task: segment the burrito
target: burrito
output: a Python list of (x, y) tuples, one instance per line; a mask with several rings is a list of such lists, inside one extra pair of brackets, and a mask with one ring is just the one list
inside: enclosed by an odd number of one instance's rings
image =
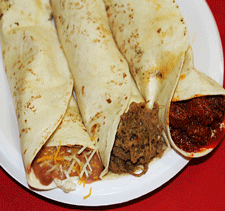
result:
[(184, 59), (185, 53), (189, 44), (189, 36), (186, 24), (175, 0), (142, 0), (138, 1), (134, 0), (104, 0), (111, 29), (115, 40), (118, 47), (127, 61), (129, 65), (131, 73), (142, 95), (148, 103), (148, 107), (151, 108), (156, 101), (160, 107), (159, 118), (162, 123), (165, 131), (167, 125), (165, 120), (169, 109), (169, 105), (179, 78)]
[(224, 125), (225, 121), (225, 90), (215, 81), (202, 72), (195, 70), (193, 62), (193, 56), (191, 47), (187, 50), (185, 60), (177, 87), (170, 106), (169, 118), (167, 120), (167, 132), (171, 145), (180, 153), (185, 156), (192, 157), (199, 157), (207, 154), (215, 148), (225, 135), (225, 129)]
[(94, 139), (99, 150), (99, 154), (105, 169), (101, 174), (101, 179), (109, 171), (118, 174), (128, 173), (136, 176), (140, 176), (147, 172), (149, 162), (155, 158), (162, 156), (164, 150), (167, 146), (161, 135), (162, 127), (159, 122), (158, 115), (159, 107), (155, 103), (151, 109), (147, 109), (147, 104), (138, 90), (129, 72), (129, 68), (126, 61), (119, 51), (114, 41), (109, 27), (104, 4), (102, 0), (91, 1), (73, 0), (59, 1), (55, 0), (51, 0), (53, 11), (53, 15), (60, 40), (63, 48), (71, 71), (74, 78), (74, 88), (83, 121), (92, 139)]
[(4, 64), (11, 91), (18, 123), (20, 142), (21, 140), (21, 152), (26, 172), (28, 183), (30, 187), (43, 190), (50, 189), (58, 187), (67, 192), (75, 189), (76, 185), (73, 181), (77, 180), (82, 181), (91, 182), (98, 180), (103, 167), (97, 154), (97, 149), (82, 122), (76, 102), (73, 93), (73, 80), (66, 59), (59, 43), (56, 30), (51, 21), (51, 9), (49, 0), (6, 0), (0, 2), (0, 16), (1, 40)]

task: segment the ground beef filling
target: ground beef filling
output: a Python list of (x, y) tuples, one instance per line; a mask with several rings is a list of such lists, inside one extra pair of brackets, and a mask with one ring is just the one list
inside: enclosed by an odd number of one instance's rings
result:
[(35, 175), (39, 180), (42, 185), (47, 185), (51, 184), (54, 179), (63, 180), (67, 178), (66, 171), (71, 178), (76, 176), (81, 180), (86, 183), (90, 183), (99, 180), (99, 176), (103, 169), (103, 166), (96, 153), (93, 156), (87, 168), (86, 174), (80, 175), (82, 168), (91, 154), (92, 150), (86, 149), (80, 154), (78, 154), (80, 147), (76, 146), (73, 147), (63, 146), (59, 148), (59, 151), (57, 147), (48, 147), (44, 146), (38, 154), (32, 164), (32, 167)]
[[(149, 162), (154, 158), (162, 155), (163, 151), (163, 140), (161, 135), (162, 131), (162, 125), (159, 123), (158, 114), (159, 109), (157, 104), (155, 104), (153, 109), (148, 109), (146, 103), (132, 103), (127, 113), (124, 113), (121, 117), (120, 123), (117, 131), (114, 145), (111, 154), (109, 168), (112, 172), (121, 174), (122, 173), (129, 173), (136, 176), (140, 176), (147, 172)], [(135, 171), (140, 170), (141, 165), (142, 172), (138, 174), (135, 173)]]
[(215, 142), (222, 133), (224, 116), (225, 112), (225, 96), (203, 96), (205, 97), (200, 97), (189, 100), (177, 102), (172, 102), (170, 109), (169, 123), (170, 121), (170, 130), (172, 138), (175, 144), (181, 149), (188, 152), (198, 152), (201, 148), (210, 144), (210, 142)]

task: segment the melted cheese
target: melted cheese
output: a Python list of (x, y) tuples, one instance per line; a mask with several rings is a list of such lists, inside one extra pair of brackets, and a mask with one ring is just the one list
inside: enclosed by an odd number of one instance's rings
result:
[[(93, 170), (90, 163), (91, 160), (97, 151), (97, 147), (93, 150), (85, 150), (88, 146), (84, 146), (80, 149), (76, 151), (77, 150), (68, 149), (68, 151), (60, 151), (61, 147), (61, 140), (57, 149), (54, 153), (51, 149), (47, 149), (43, 154), (42, 157), (37, 158), (37, 159), (36, 163), (40, 163), (39, 165), (40, 167), (45, 166), (51, 167), (47, 170), (47, 174), (48, 173), (55, 171), (60, 171), (63, 176), (64, 174), (64, 179), (60, 179), (56, 178), (53, 180), (58, 188), (62, 189), (64, 192), (68, 192), (76, 189), (76, 183), (85, 187), (86, 179), (87, 178), (92, 174)], [(85, 198), (88, 198), (91, 194), (91, 189), (90, 192)], [(74, 175), (73, 173), (77, 174), (79, 176), (71, 176), (69, 175)], [(69, 152), (69, 156), (68, 154), (67, 152)], [(65, 162), (65, 167), (64, 165)]]

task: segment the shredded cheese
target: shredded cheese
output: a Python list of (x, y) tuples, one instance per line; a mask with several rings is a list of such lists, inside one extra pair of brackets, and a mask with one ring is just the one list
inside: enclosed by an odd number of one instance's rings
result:
[(85, 153), (87, 154), (85, 155), (90, 155), (91, 153), (91, 151), (89, 151)]
[(74, 160), (73, 160), (67, 172), (68, 176), (70, 174), (76, 161)]
[(75, 154), (73, 157), (74, 161), (75, 159), (76, 161), (80, 166), (81, 162), (76, 156)]
[[(90, 163), (88, 163), (88, 166), (89, 168), (91, 172), (92, 170)], [(87, 162), (88, 159), (86, 155), (84, 155), (84, 156)]]
[(49, 173), (53, 171), (55, 169), (56, 169), (57, 166), (55, 164), (51, 169), (47, 170), (47, 173)]
[(64, 161), (64, 158), (60, 157), (47, 156), (43, 156), (43, 157), (38, 159), (37, 162), (37, 163), (50, 160), (53, 160), (57, 162), (58, 161)]
[(54, 156), (54, 161), (55, 165), (57, 161), (57, 159), (56, 159), (58, 154), (61, 147), (61, 139), (59, 142), (59, 146)]
[(61, 172), (62, 173), (63, 173), (63, 169), (61, 164), (60, 163), (59, 168)]
[(78, 173), (79, 176), (80, 172), (80, 166), (77, 162), (73, 167), (73, 169), (72, 170)]
[(83, 199), (86, 199), (91, 196), (92, 191), (92, 187), (90, 187), (89, 194), (83, 197)]
[[(88, 147), (87, 146), (83, 146), (83, 147), (72, 152), (72, 149), (71, 151), (71, 155), (66, 155), (64, 151), (62, 152), (60, 151), (61, 147), (61, 139), (60, 141), (56, 151), (51, 155), (43, 155), (41, 158), (37, 159), (37, 163), (40, 163), (40, 167), (41, 166), (45, 164), (51, 167), (51, 168), (47, 170), (47, 173), (49, 173), (56, 170), (62, 172), (60, 173), (65, 175), (66, 179), (62, 180), (55, 178), (54, 180), (55, 184), (65, 192), (68, 192), (76, 189), (76, 184), (85, 186), (86, 182), (86, 178), (90, 176), (92, 172), (92, 168), (90, 162), (92, 158), (96, 152), (98, 148), (97, 146), (94, 150), (86, 151), (84, 150)], [(91, 196), (92, 190), (92, 188), (90, 188), (89, 194), (82, 198), (86, 199)], [(78, 176), (70, 176), (71, 172), (73, 175), (73, 172), (76, 172)], [(48, 150), (47, 153), (51, 153), (53, 152)], [(59, 162), (60, 161), (64, 161), (64, 163), (63, 163)], [(64, 164), (65, 164), (66, 169), (64, 169)], [(74, 183), (75, 179), (78, 182)]]
[(96, 152), (98, 148), (97, 146), (92, 152), (91, 154), (84, 165), (81, 172), (80, 177), (82, 177), (85, 171), (86, 176), (87, 174), (87, 170), (86, 169), (88, 165), (90, 162), (90, 161)]
[(78, 152), (78, 154), (80, 154), (85, 150), (87, 146), (84, 145)]
[(83, 188), (84, 188), (86, 183), (84, 179), (82, 178), (81, 177), (78, 181), (78, 185), (82, 185), (83, 183)]
[(40, 167), (46, 166), (50, 163), (46, 160), (40, 163)]
[(47, 156), (49, 155), (45, 156), (44, 156), (38, 159), (37, 162), (38, 163), (44, 161), (53, 159), (53, 156)]

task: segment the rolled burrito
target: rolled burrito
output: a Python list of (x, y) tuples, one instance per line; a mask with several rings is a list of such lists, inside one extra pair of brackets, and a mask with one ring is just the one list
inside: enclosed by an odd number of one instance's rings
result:
[(225, 119), (225, 91), (222, 86), (202, 72), (197, 71), (194, 67), (192, 50), (190, 46), (186, 53), (185, 60), (177, 87), (170, 106), (169, 118), (167, 120), (167, 132), (171, 145), (184, 156), (193, 157), (199, 157), (207, 154), (215, 148), (225, 135), (225, 129), (224, 125)]
[(186, 50), (187, 50), (189, 42), (189, 37), (186, 24), (175, 0), (142, 0), (138, 1), (134, 0), (104, 0), (108, 16), (110, 27), (117, 45), (120, 50), (126, 59), (129, 65), (131, 73), (142, 95), (148, 103), (148, 107), (151, 108), (156, 101), (160, 106), (159, 117), (163, 124), (164, 130), (166, 130), (166, 120), (170, 102), (174, 93), (175, 88), (177, 84), (183, 63)]
[(66, 192), (74, 190), (76, 185), (73, 181), (78, 179), (90, 182), (98, 180), (103, 167), (96, 153), (96, 148), (88, 133), (82, 122), (74, 96), (72, 95), (73, 89), (73, 80), (67, 64), (67, 62), (59, 43), (56, 31), (51, 21), (51, 8), (48, 0), (9, 0), (1, 2), (0, 6), (1, 18), (0, 22), (1, 26), (1, 38), (3, 57), (6, 72), (11, 91), (18, 123), (21, 146), (21, 151), (27, 176), (28, 184), (35, 189), (51, 189), (57, 187), (61, 188)]
[[(73, 0), (62, 1), (52, 0), (53, 15), (56, 25), (61, 43), (68, 61), (69, 66), (75, 81), (74, 87), (80, 110), (84, 123), (90, 135), (96, 142), (102, 162), (105, 168), (101, 175), (102, 178), (109, 170), (115, 173), (129, 173), (138, 176), (143, 174), (147, 171), (149, 162), (153, 160), (153, 158), (160, 157), (167, 145), (162, 138), (161, 133), (162, 129), (158, 119), (158, 107), (156, 103), (151, 110), (147, 108), (146, 103), (137, 88), (129, 72), (128, 65), (116, 46), (109, 27), (104, 4), (102, 0), (91, 1)], [(136, 173), (141, 167), (141, 173)]]

